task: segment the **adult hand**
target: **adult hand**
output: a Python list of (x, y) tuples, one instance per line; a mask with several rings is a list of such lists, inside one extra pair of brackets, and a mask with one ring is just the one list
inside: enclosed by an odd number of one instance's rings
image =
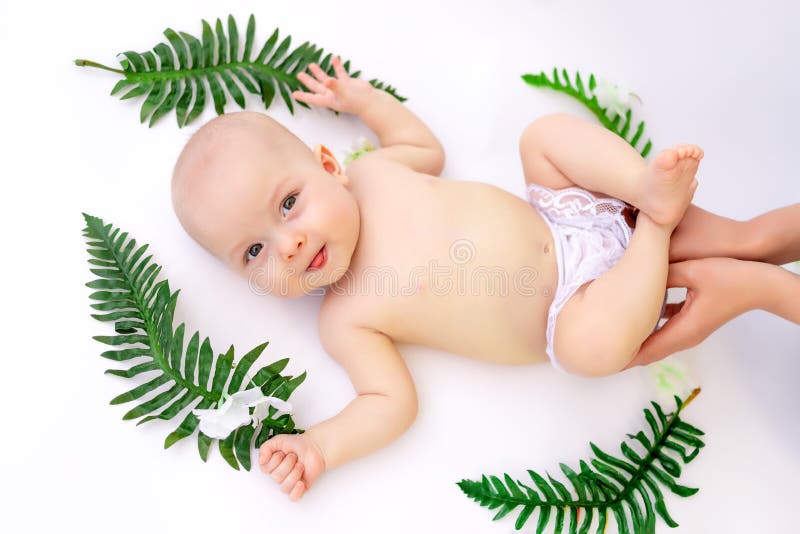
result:
[(675, 352), (696, 346), (721, 326), (744, 312), (759, 307), (759, 298), (765, 297), (758, 288), (761, 266), (770, 267), (764, 264), (727, 258), (706, 258), (670, 264), (666, 287), (684, 287), (688, 289), (684, 302), (667, 304), (663, 317), (668, 319), (662, 328), (650, 335), (641, 346), (639, 352), (626, 368), (649, 364), (662, 359)]

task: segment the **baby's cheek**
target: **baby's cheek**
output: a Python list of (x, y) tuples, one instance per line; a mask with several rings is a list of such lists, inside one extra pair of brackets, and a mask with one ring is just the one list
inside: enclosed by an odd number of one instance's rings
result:
[(274, 295), (279, 288), (269, 266), (269, 261), (264, 264), (241, 272), (247, 279), (248, 287), (252, 293), (262, 296)]

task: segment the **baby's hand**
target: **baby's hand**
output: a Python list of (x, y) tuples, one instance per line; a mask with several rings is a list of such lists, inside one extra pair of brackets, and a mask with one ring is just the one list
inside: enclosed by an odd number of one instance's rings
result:
[(274, 437), (262, 444), (259, 451), (259, 462), (262, 472), (270, 474), (273, 480), (280, 485), (282, 491), (289, 494), (289, 498), (294, 501), (299, 500), (325, 469), (325, 460), (319, 447), (311, 438), (304, 434), (282, 434)]
[(345, 70), (338, 56), (332, 58), (332, 62), (336, 78), (329, 77), (316, 63), (309, 64), (308, 68), (314, 75), (315, 79), (304, 72), (299, 73), (297, 77), (313, 93), (298, 91), (293, 91), (292, 96), (299, 101), (313, 105), (325, 107), (342, 112), (357, 114), (366, 106), (375, 90), (369, 82), (356, 78), (351, 78)]

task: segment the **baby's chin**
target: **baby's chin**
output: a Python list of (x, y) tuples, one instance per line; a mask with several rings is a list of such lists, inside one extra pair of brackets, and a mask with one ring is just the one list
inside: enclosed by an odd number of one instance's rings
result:
[(256, 281), (251, 278), (249, 282), (251, 289), (258, 294), (267, 295), (287, 300), (291, 300), (306, 296), (324, 296), (328, 291), (331, 285), (342, 279), (347, 272), (347, 268), (338, 268), (333, 270), (307, 271), (295, 279), (283, 284), (278, 282), (270, 283), (265, 286), (262, 281)]
[(337, 267), (336, 269), (306, 272), (297, 291), (296, 296), (313, 295), (325, 295), (331, 286), (340, 281), (348, 271), (348, 267)]

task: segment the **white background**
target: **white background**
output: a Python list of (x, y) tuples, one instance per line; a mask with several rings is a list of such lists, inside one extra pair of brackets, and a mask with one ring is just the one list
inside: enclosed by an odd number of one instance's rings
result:
[[(628, 86), (645, 100), (639, 112), (657, 149), (679, 142), (696, 142), (705, 149), (696, 204), (739, 220), (800, 199), (797, 165), (798, 9), (793, 2), (586, 1), (404, 2), (126, 2), (72, 1), (55, 4), (4, 2), (0, 4), (2, 180), (2, 425), (0, 528), (7, 532), (286, 532), (426, 532), (511, 533), (516, 511), (500, 522), (463, 495), (454, 482), (488, 473), (527, 479), (526, 468), (557, 473), (559, 460), (572, 465), (590, 456), (589, 440), (614, 453), (625, 434), (644, 427), (641, 410), (656, 394), (648, 372), (638, 369), (605, 379), (589, 380), (566, 376), (547, 366), (500, 367), (418, 347), (402, 347), (420, 393), (420, 413), (413, 427), (389, 448), (324, 475), (300, 503), (292, 503), (261, 472), (233, 472), (213, 448), (207, 464), (200, 462), (193, 437), (164, 452), (163, 439), (177, 423), (155, 422), (139, 427), (120, 418), (132, 405), (108, 406), (108, 400), (131, 387), (130, 381), (102, 374), (109, 365), (91, 336), (111, 333), (109, 326), (90, 319), (82, 210), (107, 219), (150, 245), (173, 287), (182, 289), (177, 318), (210, 338), (218, 352), (235, 343), (238, 355), (264, 340), (271, 341), (262, 361), (291, 357), (289, 372), (310, 374), (292, 398), (299, 426), (305, 428), (338, 412), (353, 396), (346, 375), (324, 354), (314, 332), (319, 296), (287, 302), (257, 296), (185, 235), (170, 208), (169, 179), (174, 159), (195, 128), (177, 129), (173, 112), (150, 130), (137, 122), (141, 100), (121, 102), (108, 94), (118, 75), (74, 66), (71, 60), (84, 57), (115, 66), (116, 52), (152, 49), (167, 26), (200, 36), (200, 20), (235, 15), (243, 35), (248, 14), (256, 13), (259, 46), (277, 25), (296, 45), (308, 39), (351, 60), (355, 68), (394, 85), (441, 139), (447, 153), (446, 178), (486, 181), (522, 196), (524, 187), (517, 145), (521, 131), (535, 116), (559, 110), (590, 116), (569, 97), (524, 85), (519, 75), (559, 66), (597, 73)], [(800, 428), (797, 418), (800, 332), (795, 324), (754, 311), (728, 324), (701, 346), (682, 355), (704, 391), (685, 413), (686, 419), (707, 432), (707, 448), (683, 472), (681, 483), (702, 489), (688, 500), (669, 495), (666, 502), (682, 533), (788, 531), (795, 525)], [(302, 109), (292, 117), (278, 98), (268, 112), (310, 144), (325, 142), (340, 159), (355, 137), (371, 134), (356, 118)], [(196, 126), (215, 115), (210, 104)], [(256, 98), (247, 109), (264, 110)]]

